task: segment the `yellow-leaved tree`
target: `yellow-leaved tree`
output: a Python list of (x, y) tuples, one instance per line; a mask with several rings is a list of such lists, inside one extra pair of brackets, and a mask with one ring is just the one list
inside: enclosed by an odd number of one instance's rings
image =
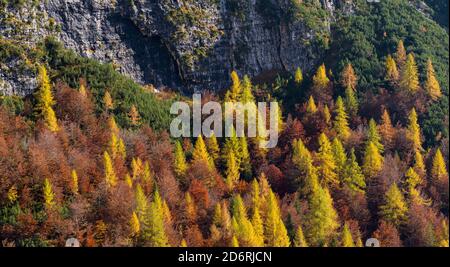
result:
[(50, 210), (56, 206), (54, 190), (53, 192), (52, 184), (48, 178), (45, 178), (43, 188), (44, 204), (45, 208)]
[(318, 144), (319, 142), (319, 147), (317, 155), (318, 165), (318, 172), (321, 179), (321, 183), (327, 186), (331, 185), (336, 186), (339, 182), (337, 179), (336, 168), (336, 164), (334, 160), (332, 149), (330, 142), (326, 135), (323, 132), (319, 137)]
[(422, 150), (421, 131), (420, 126), (418, 123), (418, 119), (417, 114), (415, 108), (412, 108), (408, 118), (407, 137), (407, 139), (411, 142), (412, 146), (415, 151), (420, 151)]
[(441, 89), (438, 81), (436, 78), (435, 73), (431, 59), (428, 59), (427, 64), (426, 80), (425, 85), (424, 87), (426, 91), (433, 100), (435, 100), (439, 99), (442, 95)]
[(333, 128), (340, 139), (340, 140), (344, 141), (348, 139), (351, 133), (351, 131), (348, 122), (348, 117), (342, 98), (339, 96), (336, 101), (335, 108), (335, 117), (333, 123)]
[(366, 177), (370, 178), (376, 176), (383, 166), (383, 162), (384, 160), (378, 149), (374, 143), (370, 142), (369, 142), (366, 147), (365, 154), (364, 153), (363, 172)]
[(392, 83), (394, 83), (398, 81), (400, 75), (398, 70), (397, 65), (395, 61), (392, 57), (391, 55), (388, 55), (386, 59), (385, 66), (386, 70), (386, 74), (385, 79), (391, 82)]
[(108, 152), (106, 151), (105, 151), (103, 156), (104, 172), (104, 173), (106, 184), (109, 187), (114, 187), (117, 183), (117, 178), (112, 161), (112, 160)]
[(398, 187), (396, 183), (393, 183), (388, 190), (385, 195), (385, 199), (384, 204), (380, 206), (379, 211), (380, 209), (380, 216), (386, 221), (391, 223), (395, 226), (399, 226), (406, 222), (407, 217), (408, 207), (403, 195)]
[(408, 92), (413, 93), (417, 92), (418, 91), (420, 87), (418, 75), (418, 71), (416, 63), (413, 55), (412, 54), (408, 54), (406, 62), (402, 69), (400, 77), (400, 88)]
[(43, 120), (50, 131), (55, 132), (59, 130), (59, 128), (54, 110), (53, 111), (53, 106), (55, 103), (51, 90), (50, 80), (48, 76), (46, 68), (42, 64), (38, 69), (38, 76), (39, 86), (37, 90), (34, 95), (36, 99), (36, 104), (35, 109), (37, 116)]

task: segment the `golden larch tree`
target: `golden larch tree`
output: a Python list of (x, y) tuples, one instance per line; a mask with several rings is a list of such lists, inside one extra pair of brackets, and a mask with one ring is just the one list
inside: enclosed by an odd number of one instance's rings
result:
[(444, 179), (448, 179), (448, 174), (444, 158), (440, 149), (438, 148), (436, 152), (432, 162), (431, 177), (432, 177), (434, 181), (443, 181)]
[(418, 75), (418, 71), (416, 63), (413, 54), (408, 54), (406, 63), (405, 64), (402, 69), (400, 77), (400, 87), (401, 89), (411, 93), (414, 93), (418, 91), (420, 87)]
[(386, 70), (386, 74), (385, 79), (391, 82), (397, 82), (400, 76), (395, 60), (393, 59), (391, 55), (388, 55), (386, 59), (385, 66)]
[(320, 176), (322, 184), (327, 186), (331, 185), (336, 186), (339, 182), (337, 179), (336, 168), (336, 164), (334, 160), (331, 144), (328, 138), (323, 132), (319, 137), (318, 144), (319, 142), (319, 147), (317, 155), (318, 167), (319, 176)]
[(399, 226), (406, 222), (407, 217), (408, 207), (403, 195), (398, 187), (396, 183), (393, 183), (388, 190), (385, 195), (384, 204), (380, 206), (379, 210), (380, 216), (386, 221), (391, 223), (395, 226)]
[(330, 81), (328, 77), (327, 77), (325, 64), (321, 64), (323, 65), (320, 65), (316, 72), (316, 73), (313, 77), (313, 87), (314, 87), (320, 90), (325, 88), (329, 85)]
[(374, 143), (370, 142), (369, 142), (366, 147), (365, 154), (364, 153), (363, 172), (367, 178), (376, 176), (378, 173), (383, 167), (383, 162), (384, 160), (378, 149)]
[(43, 120), (50, 131), (55, 132), (59, 130), (59, 126), (58, 125), (56, 116), (53, 107), (55, 103), (52, 93), (51, 89), (50, 80), (48, 76), (46, 68), (42, 64), (38, 69), (38, 78), (39, 86), (37, 90), (34, 95), (36, 99), (36, 104), (35, 109), (37, 116)]
[(345, 142), (349, 137), (351, 133), (351, 131), (348, 122), (348, 117), (342, 98), (339, 96), (336, 101), (335, 110), (335, 117), (333, 123), (333, 128), (340, 139), (341, 140)]
[(433, 100), (435, 100), (439, 99), (442, 95), (441, 89), (438, 80), (437, 80), (431, 59), (428, 59), (427, 64), (426, 81), (424, 86), (426, 91)]
[(309, 113), (314, 113), (318, 111), (316, 110), (318, 110), (313, 97), (312, 94), (309, 98), (309, 99), (306, 106), (306, 112)]
[(104, 175), (106, 183), (108, 187), (114, 187), (117, 183), (117, 178), (112, 161), (112, 160), (108, 152), (106, 151), (105, 150), (103, 157), (104, 171)]
[(135, 127), (140, 125), (141, 118), (138, 110), (135, 105), (132, 105), (129, 112), (128, 111), (128, 115), (129, 121), (131, 126)]
[(295, 72), (294, 77), (294, 81), (298, 87), (299, 86), (300, 86), (303, 81), (303, 75), (301, 70), (300, 67), (298, 67)]
[(106, 111), (108, 111), (114, 109), (114, 105), (112, 97), (109, 91), (105, 91), (103, 98), (103, 104)]
[(352, 235), (349, 227), (347, 222), (345, 222), (342, 232), (341, 237), (341, 246), (344, 247), (355, 247), (355, 243), (354, 243)]
[(408, 118), (407, 136), (407, 139), (411, 142), (412, 146), (415, 151), (421, 151), (422, 149), (421, 131), (420, 126), (418, 123), (418, 119), (417, 114), (415, 108), (412, 108)]
[(50, 210), (56, 206), (55, 197), (55, 196), (52, 185), (49, 179), (47, 178), (45, 178), (43, 187), (43, 191), (44, 203), (45, 208)]

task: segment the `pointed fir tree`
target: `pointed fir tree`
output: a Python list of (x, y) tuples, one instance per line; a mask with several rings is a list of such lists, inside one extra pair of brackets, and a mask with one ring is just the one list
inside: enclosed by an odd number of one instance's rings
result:
[(185, 197), (185, 210), (186, 216), (189, 221), (194, 222), (197, 218), (197, 208), (191, 195), (189, 192), (186, 192)]
[(444, 158), (443, 157), (440, 149), (438, 148), (433, 158), (432, 163), (431, 176), (434, 181), (443, 181), (444, 179), (448, 179), (448, 174)]
[(186, 173), (187, 167), (186, 158), (182, 147), (180, 141), (176, 141), (175, 144), (175, 149), (174, 154), (175, 152), (174, 165), (174, 171), (178, 178), (179, 177), (184, 177), (184, 176)]
[(248, 146), (246, 137), (245, 136), (239, 138), (240, 144), (241, 160), (240, 165), (240, 171), (244, 179), (250, 179), (252, 176), (252, 168), (251, 163), (250, 154), (248, 150)]
[(253, 86), (250, 79), (246, 74), (243, 79), (242, 88), (242, 92), (240, 101), (244, 104), (254, 102), (254, 97), (252, 92), (252, 88)]
[(261, 193), (258, 181), (256, 180), (258, 179), (253, 179), (252, 183), (251, 184), (251, 190), (250, 194), (251, 196), (251, 200), (252, 208), (255, 209), (259, 209), (261, 204), (261, 199), (260, 195)]
[(105, 93), (103, 97), (103, 104), (106, 111), (108, 111), (114, 109), (113, 99), (112, 98), (111, 94), (107, 91), (105, 91)]
[(381, 120), (381, 123), (378, 128), (379, 128), (379, 133), (381, 134), (384, 146), (386, 147), (390, 147), (393, 141), (395, 133), (394, 127), (392, 125), (391, 120), (389, 114), (386, 109), (384, 109)]
[(231, 132), (230, 137), (226, 138), (224, 146), (222, 150), (223, 155), (223, 159), (226, 161), (228, 158), (230, 152), (233, 152), (236, 162), (237, 166), (240, 166), (242, 157), (241, 149), (239, 139), (236, 134), (234, 127), (231, 127)]
[(227, 186), (230, 191), (233, 190), (240, 177), (239, 166), (237, 165), (235, 156), (233, 152), (234, 151), (229, 151), (226, 164), (227, 167), (226, 172), (226, 182)]
[(281, 215), (277, 200), (272, 190), (269, 190), (269, 193), (267, 201), (267, 213), (265, 217), (264, 230), (265, 240), (265, 244), (269, 247), (287, 247), (291, 244), (284, 224), (281, 218)]
[(398, 187), (394, 182), (388, 190), (385, 195), (385, 203), (379, 207), (380, 215), (385, 221), (392, 223), (395, 226), (399, 226), (406, 222), (407, 216), (408, 208), (406, 203), (404, 197)]
[(231, 87), (227, 93), (227, 95), (225, 98), (226, 101), (224, 102), (235, 102), (239, 100), (241, 92), (241, 83), (238, 75), (236, 71), (233, 70), (230, 75), (232, 83)]
[(264, 227), (262, 219), (260, 213), (259, 209), (257, 206), (253, 208), (253, 210), (251, 220), (252, 225), (255, 233), (255, 238), (256, 246), (261, 247), (265, 246), (264, 245)]
[(325, 122), (327, 126), (330, 126), (331, 120), (331, 115), (330, 111), (328, 107), (329, 106), (325, 104), (323, 111), (322, 111)]
[(323, 188), (314, 180), (311, 182), (316, 185), (312, 187), (313, 189), (308, 199), (309, 211), (306, 217), (306, 235), (309, 246), (327, 246), (335, 234), (335, 232), (339, 226), (337, 213), (333, 206), (333, 201), (327, 188)]
[(355, 247), (355, 243), (354, 243), (352, 235), (347, 222), (345, 222), (342, 233), (341, 238), (341, 246), (344, 247)]
[[(298, 180), (305, 179), (305, 184), (302, 188), (297, 188), (302, 190), (305, 195), (310, 194), (315, 188), (318, 181), (318, 177), (317, 170), (315, 166), (313, 166), (313, 162), (311, 154), (301, 140), (302, 139), (297, 139), (299, 140), (294, 140), (293, 145), (293, 152), (292, 161), (299, 171), (299, 175)], [(297, 180), (296, 186), (298, 187), (301, 185)]]
[(319, 147), (317, 155), (318, 163), (318, 170), (321, 181), (323, 185), (334, 185), (332, 186), (338, 185), (336, 170), (336, 164), (333, 157), (332, 148), (330, 143), (326, 135), (323, 132), (319, 137)]
[(308, 245), (304, 236), (304, 234), (301, 226), (299, 225), (297, 228), (293, 242), (294, 247), (308, 247)]
[(432, 99), (432, 100), (436, 100), (440, 98), (442, 95), (441, 89), (438, 80), (437, 80), (431, 59), (428, 59), (427, 64), (426, 80), (425, 85), (424, 87), (426, 91)]
[(338, 138), (334, 138), (332, 144), (331, 149), (333, 157), (336, 167), (336, 172), (338, 179), (338, 181), (342, 182), (345, 175), (345, 169), (347, 162), (347, 156), (344, 148), (342, 144)]
[(336, 101), (335, 112), (336, 113), (333, 124), (333, 128), (337, 134), (337, 135), (340, 139), (344, 141), (347, 140), (351, 133), (350, 129), (348, 125), (348, 117), (341, 97), (339, 96)]
[(221, 224), (224, 236), (230, 236), (231, 232), (231, 216), (229, 212), (227, 203), (226, 201), (222, 201), (221, 206), (221, 211), (222, 211), (221, 215), (222, 217)]
[(87, 97), (87, 92), (86, 87), (84, 83), (85, 82), (80, 82), (79, 90), (78, 90), (81, 96), (85, 98)]
[(417, 113), (413, 107), (408, 117), (407, 138), (411, 143), (414, 150), (415, 151), (422, 151), (421, 131), (420, 126), (418, 123)]
[(418, 151), (415, 152), (414, 164), (413, 168), (416, 173), (422, 178), (426, 176), (426, 172), (425, 165), (422, 154)]
[(149, 208), (149, 204), (142, 188), (140, 184), (137, 184), (135, 194), (135, 211), (141, 224), (145, 222), (147, 212)]
[(55, 132), (59, 130), (59, 128), (56, 117), (53, 107), (55, 103), (52, 93), (50, 84), (50, 80), (48, 76), (47, 71), (45, 67), (41, 65), (38, 69), (38, 81), (39, 83), (37, 91), (35, 93), (36, 103), (35, 110), (38, 117), (42, 119), (47, 127), (51, 132)]
[(129, 188), (132, 188), (133, 186), (133, 182), (130, 175), (129, 174), (128, 172), (127, 174), (126, 174), (124, 179), (126, 184), (127, 184)]
[(388, 55), (386, 59), (385, 66), (386, 70), (386, 74), (385, 79), (393, 83), (398, 81), (400, 75), (398, 70), (396, 62), (394, 60), (391, 55)]
[(77, 173), (75, 169), (74, 168), (71, 172), (71, 185), (70, 187), (73, 194), (78, 194), (79, 190), (78, 181), (78, 177)]
[(217, 202), (215, 206), (213, 215), (212, 222), (215, 226), (220, 227), (222, 226), (222, 220), (223, 222), (222, 213), (222, 207), (220, 202)]
[(143, 182), (151, 187), (153, 184), (153, 179), (152, 174), (149, 163), (147, 160), (144, 164), (144, 166), (142, 172), (142, 180)]
[(134, 180), (138, 178), (142, 173), (143, 168), (143, 164), (140, 158), (133, 158), (131, 163), (132, 171), (132, 177)]
[(138, 110), (135, 105), (132, 105), (129, 112), (128, 111), (128, 116), (129, 122), (132, 127), (136, 127), (140, 125), (141, 121), (141, 118)]
[(216, 137), (214, 132), (213, 132), (210, 137), (206, 139), (206, 143), (207, 149), (214, 163), (217, 165), (220, 154), (220, 148)]
[(138, 217), (136, 213), (137, 212), (133, 212), (130, 221), (130, 228), (131, 236), (135, 236), (139, 235), (140, 229), (140, 225)]
[(317, 70), (315, 75), (313, 77), (313, 87), (319, 89), (323, 89), (327, 87), (329, 85), (330, 81), (326, 73), (326, 68), (324, 64), (322, 64)]
[(313, 96), (311, 95), (308, 100), (306, 108), (306, 112), (312, 114), (312, 113), (316, 113), (317, 111), (318, 110), (314, 100)]
[(381, 144), (381, 139), (375, 120), (371, 119), (370, 118), (368, 129), (366, 135), (366, 147), (369, 143), (373, 143), (377, 148), (380, 154), (384, 152), (384, 147), (382, 143)]
[(418, 188), (423, 182), (422, 178), (415, 172), (413, 168), (409, 168), (405, 175), (405, 182), (409, 199), (411, 203), (415, 203), (421, 205), (426, 204), (430, 204), (426, 200), (422, 198), (420, 189)]
[(356, 236), (357, 237), (356, 239), (355, 246), (358, 247), (364, 247), (361, 237), (361, 234), (359, 230), (358, 229)]
[(112, 160), (109, 154), (105, 151), (103, 156), (104, 170), (104, 175), (107, 187), (114, 187), (117, 183), (117, 176), (116, 176), (112, 161)]
[(363, 172), (366, 177), (369, 178), (376, 176), (383, 167), (383, 162), (384, 160), (379, 151), (377, 147), (371, 142), (370, 141), (366, 147), (366, 148), (364, 156), (363, 168)]
[(149, 214), (147, 216), (149, 227), (145, 229), (144, 238), (146, 240), (146, 244), (152, 247), (169, 247), (169, 242), (167, 236), (165, 232), (164, 218), (162, 200), (157, 189), (154, 194), (153, 201), (150, 206)]
[(294, 76), (294, 81), (297, 86), (300, 86), (301, 85), (303, 81), (303, 76), (302, 71), (299, 66), (295, 71)]
[(118, 155), (118, 153), (119, 141), (117, 136), (115, 133), (111, 133), (111, 136), (108, 145), (108, 151), (112, 158), (112, 159), (116, 159)]
[(239, 243), (237, 238), (235, 237), (237, 236), (233, 236), (231, 242), (231, 247), (239, 247)]
[(232, 225), (233, 231), (239, 242), (240, 246), (259, 246), (257, 238), (252, 224), (248, 218), (246, 209), (242, 199), (240, 195), (236, 195), (233, 199), (232, 204), (232, 212), (233, 216), (232, 221)]
[(108, 119), (108, 127), (112, 134), (113, 133), (117, 135), (119, 134), (119, 130), (120, 131), (114, 118), (114, 116), (110, 116)]
[(54, 208), (56, 205), (55, 199), (55, 195), (53, 190), (52, 185), (49, 179), (47, 178), (45, 178), (43, 187), (43, 191), (44, 203), (45, 208), (49, 210)]
[(414, 56), (412, 54), (408, 54), (407, 60), (405, 64), (402, 69), (400, 77), (400, 88), (408, 92), (413, 93), (417, 92), (419, 89), (419, 83), (417, 66), (415, 62)]
[(352, 148), (350, 152), (350, 156), (349, 156), (345, 165), (345, 169), (343, 181), (345, 185), (346, 185), (354, 192), (364, 192), (364, 191), (366, 187), (365, 178), (358, 163), (356, 159), (354, 148)]
[(196, 141), (194, 150), (192, 155), (193, 157), (193, 161), (196, 162), (204, 162), (211, 170), (215, 168), (214, 163), (208, 152), (202, 136), (200, 135), (199, 135)]

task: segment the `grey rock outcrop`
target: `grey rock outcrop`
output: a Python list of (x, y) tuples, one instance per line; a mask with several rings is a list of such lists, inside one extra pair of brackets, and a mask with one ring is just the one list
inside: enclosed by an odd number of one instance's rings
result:
[[(171, 87), (188, 93), (201, 90), (220, 90), (229, 86), (229, 74), (232, 70), (255, 77), (267, 75), (276, 71), (294, 71), (298, 66), (308, 72), (321, 58), (323, 51), (314, 44), (315, 32), (300, 19), (290, 19), (288, 12), (293, 2), (302, 0), (198, 0), (194, 1), (172, 0), (47, 0), (34, 7), (29, 7), (23, 14), (33, 14), (32, 10), (38, 10), (44, 19), (50, 20), (59, 27), (56, 35), (66, 46), (83, 56), (97, 59), (103, 62), (111, 62), (122, 72), (140, 83)], [(27, 31), (35, 34), (26, 41), (33, 42), (52, 31), (38, 27), (44, 23), (35, 19)], [(332, 16), (337, 6), (334, 0), (317, 0), (317, 4)], [(1, 73), (0, 78), (11, 89), (0, 89), (6, 93), (19, 93), (14, 88), (14, 78)], [(0, 27), (0, 34), (7, 37), (7, 32)], [(20, 94), (29, 94), (27, 89)]]

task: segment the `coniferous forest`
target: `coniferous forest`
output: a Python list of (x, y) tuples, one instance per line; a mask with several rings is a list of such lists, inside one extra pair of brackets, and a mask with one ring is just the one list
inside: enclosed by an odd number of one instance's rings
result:
[[(308, 72), (301, 64), (291, 71), (280, 71), (251, 76), (243, 71), (232, 69), (228, 72), (227, 88), (210, 88), (201, 92), (203, 101), (254, 103), (277, 101), (280, 107), (277, 147), (265, 149), (259, 146), (260, 137), (209, 137), (175, 138), (170, 135), (169, 126), (174, 116), (168, 111), (174, 101), (192, 102), (192, 94), (165, 87), (139, 83), (117, 70), (116, 66), (78, 55), (56, 38), (48, 36), (31, 46), (0, 35), (0, 72), (7, 71), (3, 67), (14, 58), (24, 59), (27, 64), (16, 68), (27, 68), (37, 76), (35, 89), (30, 95), (0, 94), (0, 246), (29, 247), (64, 246), (67, 238), (74, 237), (85, 247), (130, 246), (161, 247), (363, 247), (367, 238), (377, 238), (383, 247), (449, 247), (448, 33), (448, 27), (428, 19), (424, 23), (405, 15), (403, 29), (396, 28), (396, 17), (380, 19), (375, 13), (367, 16), (355, 13), (353, 17), (340, 19), (333, 24), (335, 36), (330, 36), (326, 55)], [(398, 4), (398, 10), (405, 12), (411, 6)], [(7, 2), (0, 5), (4, 9), (13, 8)], [(378, 24), (374, 32), (365, 30)], [(440, 22), (444, 15), (436, 12)]]

